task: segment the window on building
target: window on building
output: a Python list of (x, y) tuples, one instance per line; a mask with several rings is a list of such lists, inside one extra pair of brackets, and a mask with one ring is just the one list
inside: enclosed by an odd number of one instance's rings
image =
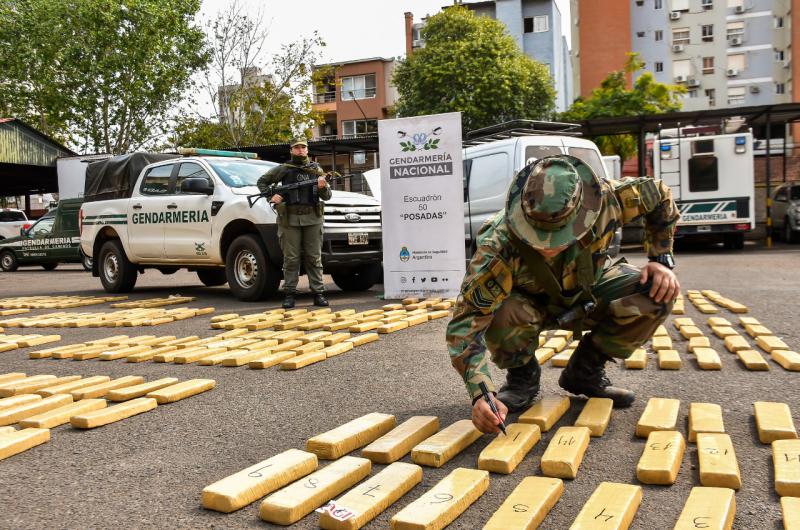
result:
[(745, 100), (745, 87), (728, 87), (728, 105), (732, 105), (743, 104)]
[(672, 31), (672, 44), (689, 44), (690, 40), (690, 28), (674, 28)]
[(701, 0), (701, 5), (704, 10), (708, 10), (713, 8), (713, 0)]
[(714, 57), (712, 56), (710, 57), (703, 57), (702, 62), (703, 60), (703, 64), (702, 73), (705, 74), (714, 74)]
[(366, 74), (366, 75), (343, 77), (341, 79), (341, 100), (363, 99), (374, 98), (376, 95), (376, 78), (375, 74)]
[(533, 21), (533, 17), (525, 17), (523, 20), (523, 29), (524, 33), (532, 33), (534, 25)]
[(710, 25), (702, 25), (701, 30), (702, 40), (705, 41), (713, 41), (713, 25), (709, 24)]
[(342, 122), (342, 128), (343, 138), (355, 137), (359, 135), (377, 133), (378, 129), (377, 119), (369, 119), (367, 120), (347, 120)]
[(549, 15), (543, 15), (541, 16), (534, 16), (534, 22), (533, 29), (534, 33), (543, 32), (549, 32)]
[(708, 103), (709, 107), (714, 107), (716, 103), (715, 90), (716, 89), (706, 89), (705, 91), (705, 95), (708, 99)]
[(670, 0), (670, 11), (689, 11), (689, 0)]
[(686, 79), (691, 76), (691, 60), (680, 60), (678, 61), (673, 61), (673, 75), (676, 79), (681, 78)]
[(663, 39), (663, 30), (655, 30), (654, 34), (655, 40), (656, 41), (662, 41)]
[(774, 24), (775, 24), (775, 28), (783, 28), (784, 26), (784, 22), (783, 17), (775, 17)]
[(746, 65), (746, 59), (745, 54), (734, 54), (732, 55), (728, 55), (728, 69), (734, 69), (740, 72), (745, 69)]
[(689, 89), (687, 93), (687, 97), (692, 98), (696, 98), (697, 96), (697, 90), (695, 89)]
[(736, 21), (734, 22), (728, 22), (726, 30), (727, 35), (726, 36), (728, 41), (737, 38), (743, 39), (745, 30), (744, 25), (744, 21)]
[(640, 7), (644, 5), (644, 0), (636, 0), (636, 4), (639, 8)]
[(785, 84), (783, 83), (776, 83), (776, 94), (785, 94)]
[(643, 31), (639, 31), (641, 32), (637, 32), (637, 36), (638, 38), (642, 38), (645, 37), (645, 32)]
[(654, 9), (659, 10), (663, 8), (663, 0), (654, 0)]
[(655, 62), (654, 65), (655, 71), (658, 72), (663, 72), (663, 62)]

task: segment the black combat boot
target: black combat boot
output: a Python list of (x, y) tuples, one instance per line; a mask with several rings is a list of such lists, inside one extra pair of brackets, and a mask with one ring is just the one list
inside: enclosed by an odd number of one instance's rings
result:
[(324, 295), (325, 294), (320, 292), (315, 294), (313, 304), (316, 306), (326, 307), (330, 306), (328, 301)]
[(583, 395), (590, 397), (612, 398), (615, 408), (626, 408), (631, 406), (635, 399), (635, 394), (628, 390), (611, 386), (611, 382), (606, 375), (604, 366), (611, 358), (594, 346), (587, 333), (581, 340), (559, 378), (559, 384), (562, 388), (575, 395)]
[(281, 306), (285, 309), (291, 309), (295, 307), (295, 293), (293, 292), (286, 292), (284, 300)]
[(519, 412), (527, 408), (535, 399), (539, 392), (539, 384), (541, 372), (540, 367), (535, 357), (533, 356), (528, 364), (520, 367), (508, 369), (506, 377), (507, 381), (499, 390), (497, 394), (497, 399), (504, 403), (510, 412)]

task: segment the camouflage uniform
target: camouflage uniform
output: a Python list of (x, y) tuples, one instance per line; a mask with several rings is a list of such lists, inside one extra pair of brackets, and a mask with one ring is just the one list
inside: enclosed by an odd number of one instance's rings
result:
[[(562, 156), (545, 158), (523, 169), (511, 185), (507, 207), (485, 223), (477, 237), (477, 249), (470, 262), (447, 333), (447, 342), (452, 364), (463, 378), (470, 396), (474, 399), (480, 395), (479, 382), (483, 381), (494, 392), (485, 353), (487, 345), (493, 362), (502, 369), (516, 368), (533, 361), (540, 331), (558, 328), (554, 318), (575, 306), (569, 303), (581, 300), (580, 277), (590, 273), (591, 293), (596, 303), (596, 308), (578, 322), (576, 327), (589, 329), (592, 342), (608, 356), (625, 359), (650, 337), (655, 329), (668, 315), (672, 304), (654, 303), (640, 283), (640, 271), (622, 260), (607, 265), (607, 252), (617, 228), (644, 215), (646, 223), (646, 247), (649, 257), (671, 252), (675, 224), (680, 216), (667, 185), (649, 178), (632, 178), (605, 182), (593, 176), (589, 167), (573, 157)], [(526, 205), (511, 208), (513, 199), (538, 205), (544, 198), (525, 196), (527, 176), (534, 171), (547, 172), (546, 178), (561, 179), (564, 169), (560, 160), (570, 162), (581, 176), (583, 188), (572, 194), (586, 206), (572, 213), (570, 218), (556, 219)], [(542, 271), (545, 267), (551, 271), (564, 295), (563, 299), (553, 299), (542, 284)], [(547, 259), (532, 249), (543, 242), (531, 239), (543, 236), (554, 239), (545, 242), (544, 248), (554, 248), (577, 241), (553, 259)], [(533, 223), (537, 215), (549, 230), (538, 230), (523, 241), (520, 237), (520, 223)], [(575, 199), (565, 196), (557, 199), (566, 203)]]

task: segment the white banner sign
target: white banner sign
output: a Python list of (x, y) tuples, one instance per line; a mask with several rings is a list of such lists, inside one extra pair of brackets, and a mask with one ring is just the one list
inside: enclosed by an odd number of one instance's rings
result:
[(385, 298), (389, 299), (404, 298), (408, 296), (451, 297), (458, 295), (465, 271), (462, 144), (460, 112), (380, 121), (379, 126), (384, 281)]

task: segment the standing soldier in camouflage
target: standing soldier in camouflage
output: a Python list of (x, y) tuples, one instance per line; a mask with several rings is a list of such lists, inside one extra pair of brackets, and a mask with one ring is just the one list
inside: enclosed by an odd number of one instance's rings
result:
[[(598, 178), (586, 163), (567, 155), (543, 158), (520, 171), (510, 186), (505, 209), (486, 222), (477, 236), (477, 249), (470, 262), (446, 337), (452, 363), (464, 380), (473, 403), (472, 418), (477, 428), (484, 432), (498, 432), (498, 421), (481, 395), (478, 383), (483, 382), (494, 392), (486, 356), (487, 347), (496, 366), (507, 371), (507, 381), (496, 394), (501, 416), (522, 410), (532, 404), (539, 391), (540, 368), (535, 355), (540, 331), (559, 328), (572, 329), (581, 339), (558, 382), (561, 387), (573, 394), (612, 399), (616, 407), (629, 407), (636, 397), (631, 391), (611, 386), (604, 369), (607, 360), (627, 358), (650, 337), (660, 323), (666, 319), (680, 290), (671, 253), (674, 230), (679, 214), (668, 186), (647, 177), (606, 182)], [(646, 247), (650, 262), (640, 270), (621, 259), (609, 265), (607, 252), (617, 228), (642, 216), (646, 222)]]
[(320, 165), (309, 160), (307, 140), (302, 136), (294, 139), (290, 144), (291, 154), (291, 161), (271, 169), (259, 179), (257, 186), (263, 194), (271, 184), (280, 183), (286, 185), (316, 178), (317, 186), (307, 186), (281, 194), (274, 194), (268, 201), (274, 205), (278, 216), (278, 235), (283, 257), (284, 290), (285, 296), (282, 306), (287, 309), (294, 308), (302, 252), (306, 272), (311, 290), (315, 293), (313, 305), (322, 306), (329, 305), (324, 293), (321, 256), (323, 237), (323, 223), (324, 205), (322, 201), (331, 199), (332, 193)]

